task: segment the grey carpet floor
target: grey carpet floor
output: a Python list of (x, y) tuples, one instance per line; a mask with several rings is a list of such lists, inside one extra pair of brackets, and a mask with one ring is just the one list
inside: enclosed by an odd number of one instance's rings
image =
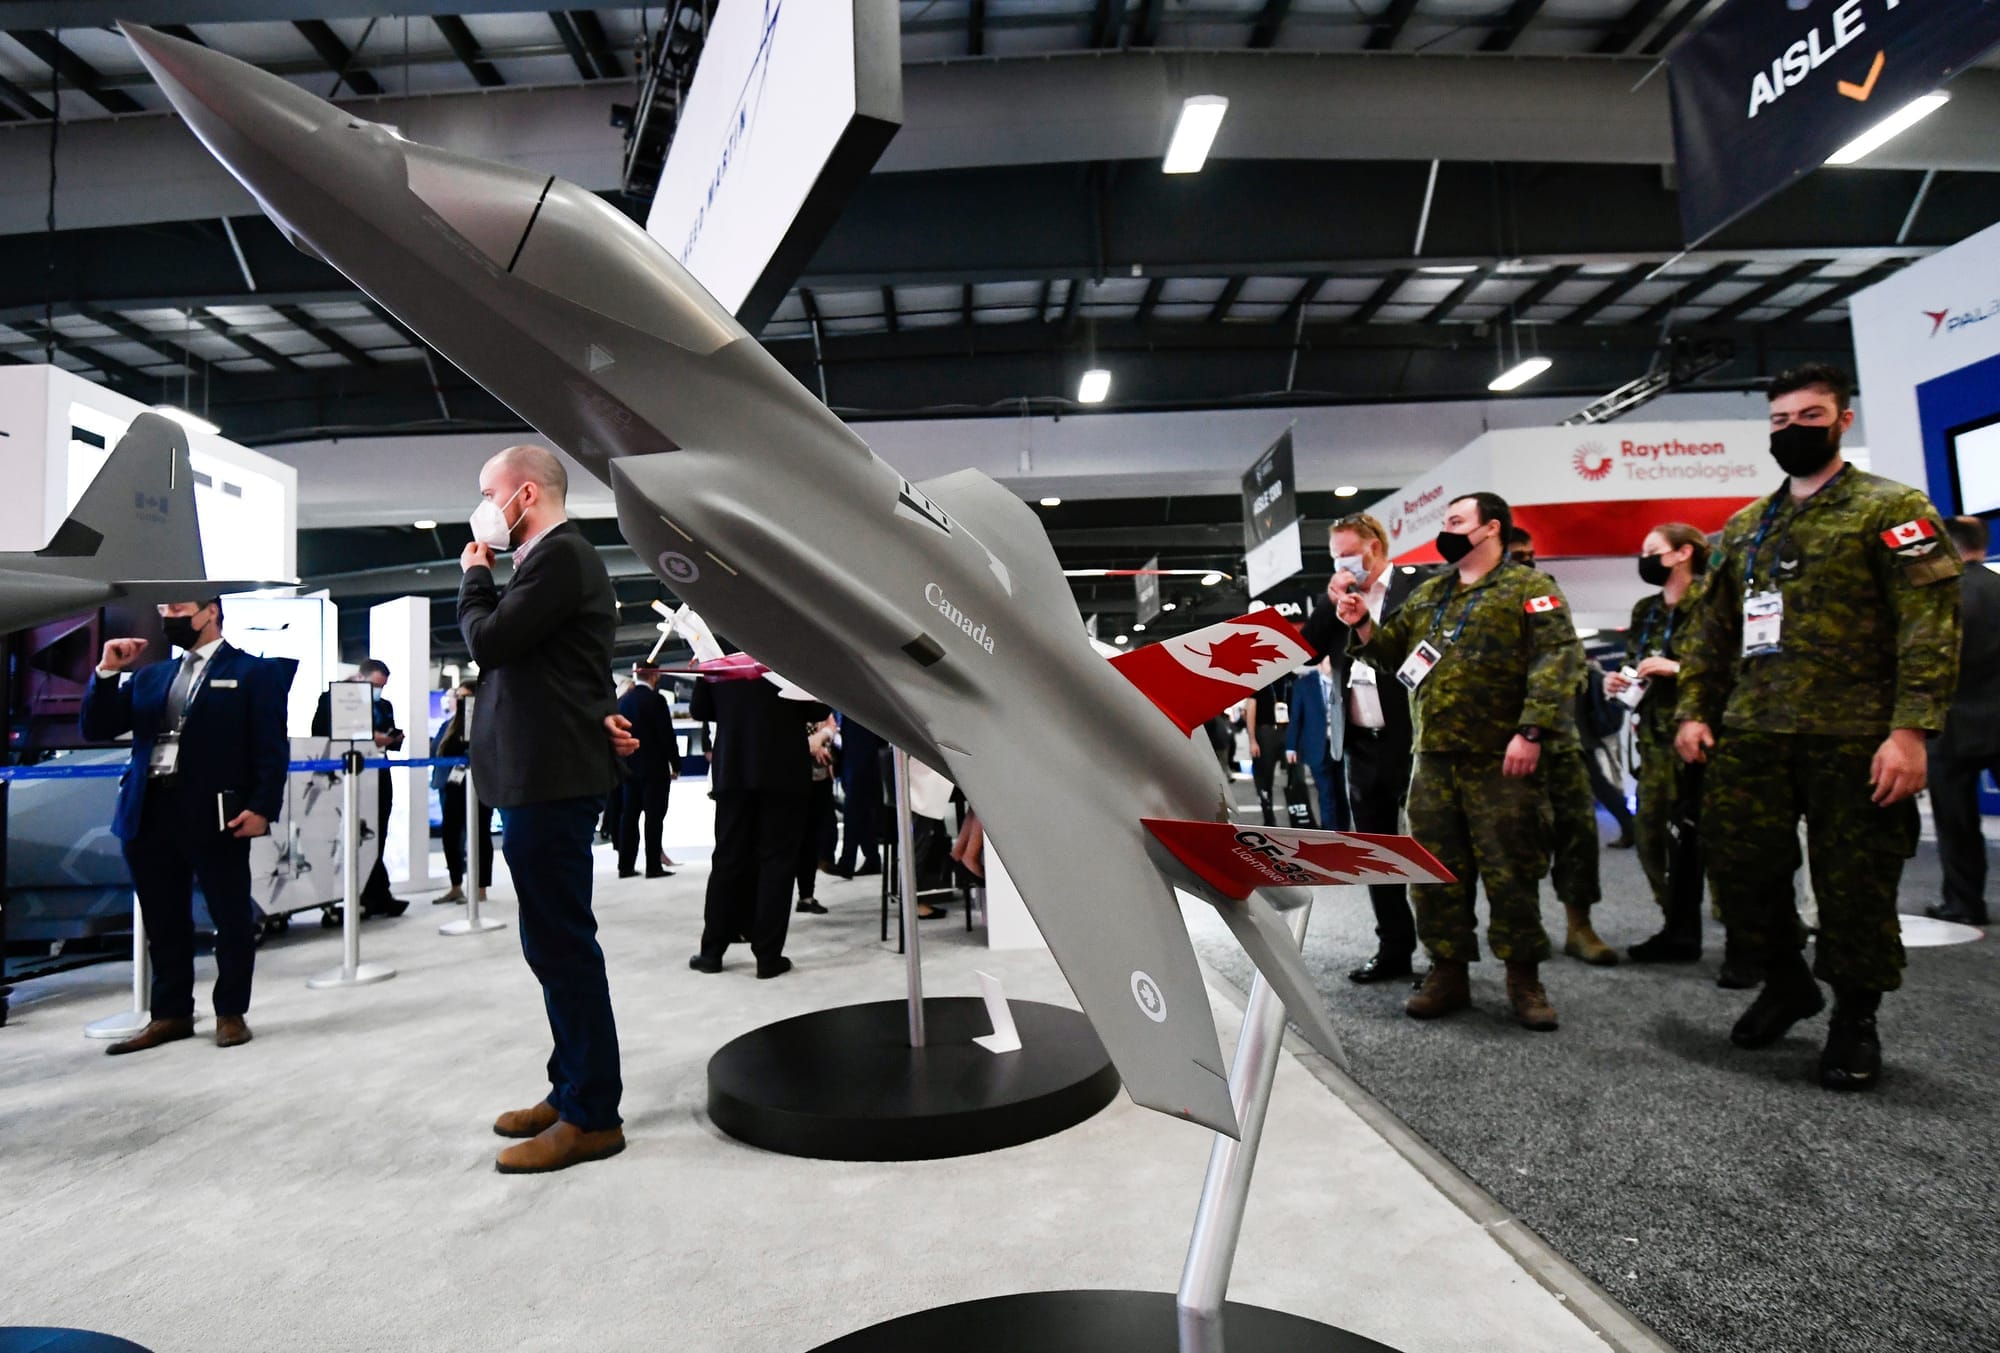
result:
[[(1994, 941), (1911, 950), (1904, 991), (1885, 1000), (1881, 1024), (1887, 1070), (1875, 1093), (1848, 1097), (1822, 1091), (1813, 1078), (1826, 1019), (1810, 1020), (1769, 1051), (1739, 1052), (1726, 1035), (1751, 994), (1716, 989), (1722, 930), (1709, 925), (1709, 954), (1698, 967), (1593, 969), (1559, 956), (1543, 973), (1563, 1026), (1555, 1035), (1528, 1034), (1507, 1022), (1501, 969), (1489, 959), (1474, 970), (1475, 1011), (1425, 1026), (1400, 1013), (1408, 986), (1355, 987), (1344, 973), (1373, 950), (1372, 914), (1351, 905), (1314, 914), (1305, 954), (1346, 1041), (1356, 1080), (1678, 1349), (1877, 1353), (1905, 1349), (2000, 1350), (2000, 952)], [(1605, 850), (1598, 930), (1620, 949), (1656, 931), (1658, 918), (1632, 852)], [(1203, 957), (1239, 986), (1249, 982), (1249, 966), (1221, 926), (1190, 911)], [(1927, 842), (1905, 873), (1901, 909), (1916, 913), (1938, 896), (1937, 853)], [(1544, 920), (1559, 948), (1563, 913), (1544, 884)]]

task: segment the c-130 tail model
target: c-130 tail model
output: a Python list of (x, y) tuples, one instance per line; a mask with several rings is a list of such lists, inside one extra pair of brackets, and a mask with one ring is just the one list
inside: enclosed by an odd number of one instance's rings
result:
[(976, 808), (1134, 1101), (1234, 1135), (1237, 1129), (1208, 997), (1174, 898), (1179, 887), (1214, 904), (1315, 1046), (1339, 1061), (1341, 1048), (1278, 909), (1302, 904), (1315, 884), (1444, 878), (1442, 868), (1409, 839), (1232, 827), (1216, 758), (1186, 735), (1202, 721), (1297, 667), (1309, 656), (1294, 630), (1268, 610), (1106, 661), (1094, 653), (1051, 546), (1033, 512), (999, 484), (970, 469), (915, 486), (903, 478), (796, 381), (647, 234), (589, 192), (559, 179), (410, 142), (243, 62), (140, 26), (122, 27), (185, 121), (300, 248), (327, 261), (614, 490), (622, 532), (664, 581), (751, 654), (959, 783)]

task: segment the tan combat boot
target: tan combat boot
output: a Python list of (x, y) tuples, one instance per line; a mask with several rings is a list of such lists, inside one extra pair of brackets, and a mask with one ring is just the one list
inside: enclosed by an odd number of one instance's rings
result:
[(1433, 1019), (1470, 1007), (1468, 964), (1463, 961), (1435, 959), (1421, 989), (1407, 1000), (1405, 1008), (1407, 1016), (1418, 1019)]
[(1594, 966), (1612, 966), (1618, 962), (1618, 955), (1599, 938), (1592, 927), (1588, 909), (1566, 905), (1568, 927), (1564, 947), (1564, 954)]
[(1507, 962), (1507, 990), (1516, 1021), (1528, 1029), (1539, 1031), (1555, 1031), (1558, 1027), (1557, 1016), (1539, 979), (1537, 963), (1528, 962)]

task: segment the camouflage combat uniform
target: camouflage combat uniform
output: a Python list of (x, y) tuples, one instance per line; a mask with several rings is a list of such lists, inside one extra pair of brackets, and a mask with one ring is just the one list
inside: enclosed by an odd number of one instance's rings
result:
[[(1633, 827), (1639, 861), (1663, 915), (1668, 909), (1668, 825), (1676, 800), (1682, 763), (1673, 746), (1677, 730), (1678, 679), (1669, 675), (1652, 677), (1637, 712), (1633, 739), (1637, 762), (1638, 805)], [(1635, 604), (1627, 634), (1627, 665), (1634, 668), (1647, 656), (1679, 659), (1687, 627), (1693, 624), (1706, 586), (1706, 575), (1697, 575), (1677, 606), (1668, 606), (1661, 592), (1642, 598)]]
[[(1701, 808), (1707, 873), (1733, 944), (1764, 961), (1804, 946), (1791, 883), (1800, 858), (1796, 824), (1803, 815), (1821, 924), (1813, 972), (1839, 989), (1882, 992), (1900, 987), (1904, 958), (1895, 903), (1904, 860), (1915, 852), (1920, 817), (1914, 799), (1883, 808), (1871, 802), (1871, 759), (1891, 728), (1940, 730), (1957, 678), (1960, 588), (1949, 584), (1963, 569), (1931, 504), (1912, 489), (1848, 466), (1803, 505), (1784, 488), (1734, 515), (1711, 559), (1710, 583), (1684, 645), (1677, 718), (1707, 722), (1716, 735)], [(1776, 652), (1743, 656), (1744, 598), (1771, 588), (1783, 595), (1782, 627)]]
[(1597, 805), (1584, 758), (1589, 753), (1578, 738), (1573, 746), (1545, 749), (1541, 771), (1545, 780), (1551, 808), (1552, 834), (1551, 880), (1558, 898), (1564, 905), (1587, 913), (1602, 897), (1599, 863), (1601, 846), (1596, 813)]
[(1477, 884), (1484, 879), (1489, 907), (1488, 942), (1496, 958), (1538, 964), (1551, 952), (1540, 914), (1539, 881), (1548, 868), (1551, 826), (1542, 767), (1528, 777), (1509, 778), (1501, 771), (1505, 748), (1522, 725), (1543, 728), (1543, 756), (1576, 746), (1573, 709), (1582, 653), (1559, 587), (1547, 574), (1505, 562), (1470, 587), (1461, 589), (1455, 569), (1429, 579), (1355, 651), (1390, 679), (1426, 639), (1443, 655), (1412, 695), (1417, 753), (1407, 807), (1409, 831), (1457, 877), (1456, 883), (1411, 886), (1420, 939), (1434, 958), (1471, 962), (1479, 957), (1474, 900)]

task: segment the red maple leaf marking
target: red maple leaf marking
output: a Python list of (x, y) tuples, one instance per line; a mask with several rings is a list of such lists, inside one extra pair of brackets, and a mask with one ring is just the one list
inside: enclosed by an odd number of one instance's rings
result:
[(1266, 661), (1283, 661), (1284, 651), (1255, 634), (1244, 631), (1235, 631), (1213, 644), (1208, 651), (1197, 655), (1205, 658), (1214, 670), (1232, 675), (1254, 675)]
[(1338, 840), (1324, 842), (1302, 841), (1293, 846), (1293, 857), (1302, 863), (1325, 872), (1350, 877), (1363, 868), (1401, 872), (1394, 863), (1380, 858), (1369, 847)]

